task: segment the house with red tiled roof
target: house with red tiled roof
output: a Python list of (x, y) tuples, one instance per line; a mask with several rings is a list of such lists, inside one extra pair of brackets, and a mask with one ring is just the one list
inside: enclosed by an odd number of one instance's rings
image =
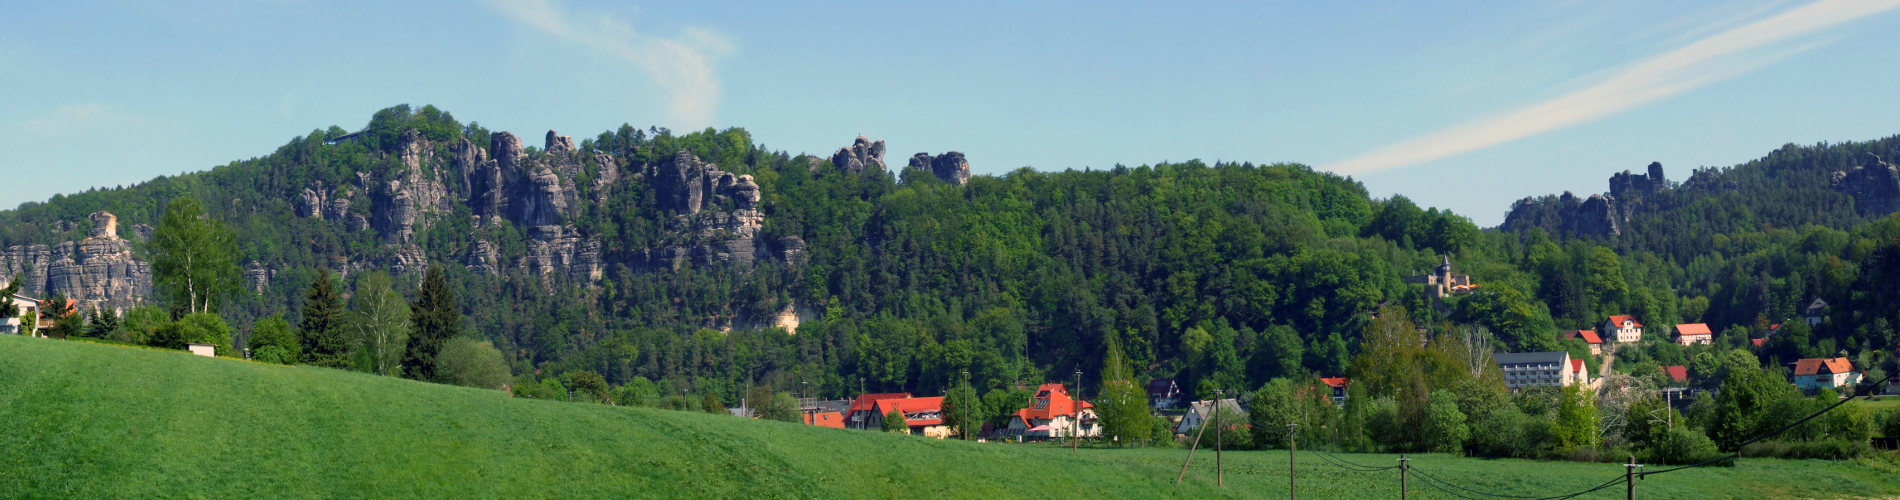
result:
[(877, 399), (872, 406), (874, 412), (867, 424), (869, 428), (881, 428), (887, 415), (895, 411), (902, 415), (911, 434), (942, 439), (950, 435), (951, 429), (945, 424), (942, 414), (943, 397), (918, 397)]
[(1636, 321), (1633, 316), (1625, 315), (1614, 315), (1608, 317), (1602, 329), (1604, 333), (1613, 337), (1616, 343), (1629, 343), (1641, 341), (1643, 325)]
[(1696, 323), (1694, 324), (1679, 324), (1674, 326), (1674, 336), (1672, 341), (1683, 346), (1689, 346), (1695, 344), (1702, 344), (1706, 345), (1712, 343), (1712, 332), (1707, 324)]
[(1601, 355), (1603, 342), (1595, 330), (1568, 330), (1563, 334), (1562, 339), (1567, 340), (1573, 338), (1582, 338), (1589, 348), (1592, 355)]
[(872, 420), (876, 418), (880, 423), (882, 415), (874, 408), (877, 400), (907, 398), (911, 397), (911, 393), (866, 393), (857, 396), (843, 413), (847, 427), (859, 429), (877, 429), (878, 425)]
[(1672, 383), (1686, 383), (1688, 378), (1685, 365), (1670, 365), (1662, 367), (1664, 373), (1668, 376)]
[(1319, 380), (1331, 389), (1330, 394), (1331, 399), (1336, 403), (1341, 403), (1345, 401), (1350, 382), (1349, 378), (1343, 377), (1321, 377)]
[(1859, 382), (1860, 374), (1856, 372), (1850, 360), (1844, 357), (1834, 358), (1805, 358), (1797, 361), (1794, 376), (1794, 385), (1803, 390), (1815, 390), (1823, 388), (1837, 388), (1854, 385)]
[(814, 426), (842, 429), (846, 427), (843, 412), (808, 412), (803, 415), (804, 424)]
[(1049, 383), (1040, 385), (1030, 405), (1010, 415), (1007, 426), (997, 431), (1001, 435), (1031, 438), (1054, 438), (1076, 436), (1092, 437), (1101, 435), (1102, 430), (1092, 404), (1086, 401), (1075, 401), (1062, 383)]
[(1587, 361), (1583, 359), (1570, 359), (1570, 369), (1572, 373), (1571, 382), (1578, 384), (1589, 384), (1589, 376), (1586, 365)]

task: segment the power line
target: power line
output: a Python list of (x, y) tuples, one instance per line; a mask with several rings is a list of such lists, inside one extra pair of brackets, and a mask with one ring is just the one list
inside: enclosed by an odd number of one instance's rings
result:
[(1740, 457), (1740, 449), (1748, 445), (1779, 434), (1807, 422), (1812, 419), (1827, 413), (1849, 402), (1858, 397), (1871, 397), (1872, 391), (1856, 391), (1864, 393), (1856, 395), (1851, 395), (1817, 412), (1765, 434), (1755, 437), (1737, 445), (1737, 451), (1725, 456), (1693, 464), (1675, 467), (1651, 472), (1642, 473), (1638, 475), (1643, 477), (1691, 468), (1700, 467), (1727, 460), (1735, 459)]

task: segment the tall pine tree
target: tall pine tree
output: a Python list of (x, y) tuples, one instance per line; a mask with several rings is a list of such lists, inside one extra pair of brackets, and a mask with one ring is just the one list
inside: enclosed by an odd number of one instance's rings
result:
[(299, 342), (302, 346), (304, 360), (313, 365), (340, 368), (348, 368), (351, 363), (349, 357), (350, 343), (341, 324), (341, 301), (335, 285), (328, 270), (322, 268), (305, 296), (298, 331)]
[(448, 341), (459, 336), (460, 316), (460, 307), (453, 292), (449, 287), (440, 265), (429, 265), (415, 300), (411, 305), (411, 317), (412, 326), (407, 350), (403, 362), (403, 375), (419, 380), (432, 381), (437, 379), (436, 363), (438, 355)]

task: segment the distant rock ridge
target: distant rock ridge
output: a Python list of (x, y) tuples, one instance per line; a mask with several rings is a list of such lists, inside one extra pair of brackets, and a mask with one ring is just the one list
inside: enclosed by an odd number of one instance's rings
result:
[(1879, 215), (1900, 211), (1900, 168), (1886, 162), (1877, 154), (1867, 153), (1860, 158), (1861, 165), (1847, 171), (1835, 171), (1829, 175), (1829, 187), (1852, 198), (1857, 212), (1868, 215)]
[(1627, 170), (1611, 175), (1608, 182), (1609, 192), (1581, 198), (1567, 191), (1556, 197), (1526, 197), (1514, 203), (1500, 227), (1503, 231), (1522, 232), (1538, 226), (1549, 231), (1592, 237), (1605, 238), (1620, 236), (1634, 214), (1644, 210), (1650, 198), (1659, 194), (1670, 187), (1660, 162), (1651, 162), (1643, 174), (1635, 174)]

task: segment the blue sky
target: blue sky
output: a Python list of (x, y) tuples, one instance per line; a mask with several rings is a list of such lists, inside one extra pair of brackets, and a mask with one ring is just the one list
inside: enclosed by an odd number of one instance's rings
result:
[(1194, 159), (1302, 163), (1355, 176), (1378, 198), (1398, 194), (1495, 226), (1513, 200), (1530, 194), (1604, 192), (1609, 174), (1661, 161), (1673, 180), (1700, 166), (1728, 166), (1783, 145), (1873, 139), (1900, 133), (1900, 2), (1392, 2), (1078, 3), (746, 2), (605, 3), (553, 0), (510, 2), (314, 2), (279, 0), (155, 4), (144, 2), (42, 2), (13, 6), (0, 26), (0, 168), (9, 178), (0, 206), (197, 170), (269, 153), (289, 139), (329, 125), (358, 129), (376, 109), (400, 103), (437, 105), (464, 120), (538, 139), (548, 128), (583, 139), (625, 123), (688, 129), (741, 126), (771, 149), (826, 154), (861, 134), (886, 141), (896, 163), (914, 152), (963, 151), (979, 175), (1026, 167), (1053, 170)]

